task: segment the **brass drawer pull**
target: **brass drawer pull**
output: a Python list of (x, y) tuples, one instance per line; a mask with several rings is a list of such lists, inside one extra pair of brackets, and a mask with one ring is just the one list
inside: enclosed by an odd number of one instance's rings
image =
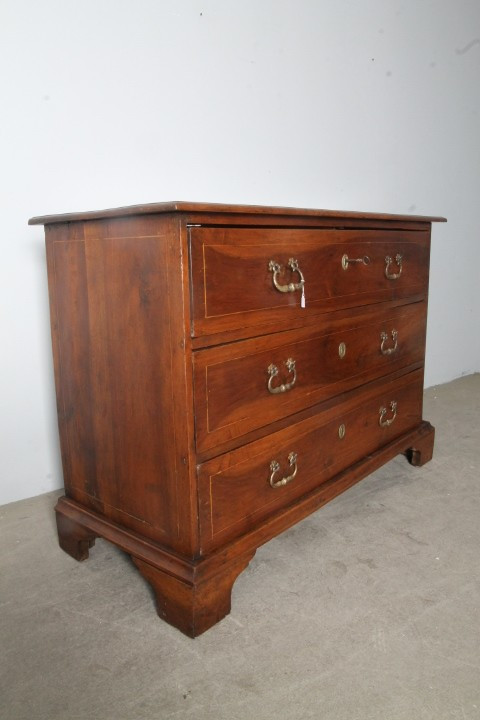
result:
[(388, 411), (384, 406), (379, 409), (380, 418), (379, 416), (379, 425), (382, 427), (389, 427), (394, 421), (396, 417), (397, 413), (397, 401), (391, 401), (389, 405), (390, 405), (390, 409), (393, 414), (391, 418), (387, 419), (384, 419)]
[(293, 452), (289, 452), (288, 459), (290, 468), (294, 467), (293, 472), (289, 476), (281, 478), (280, 480), (275, 481), (274, 478), (276, 474), (280, 469), (280, 464), (274, 459), (270, 464), (270, 469), (271, 473), (269, 481), (272, 488), (277, 488), (285, 486), (295, 478), (298, 469), (297, 464), (297, 453)]
[(395, 255), (395, 261), (399, 269), (397, 273), (390, 273), (390, 267), (393, 262), (392, 258), (390, 256), (386, 256), (385, 259), (386, 266), (385, 269), (385, 275), (387, 279), (392, 280), (396, 280), (401, 276), (403, 267), (402, 262), (404, 257), (400, 254)]
[(371, 261), (367, 255), (361, 258), (349, 258), (347, 254), (343, 254), (341, 261), (342, 267), (344, 270), (348, 270), (349, 264), (360, 264), (369, 265)]
[(390, 355), (396, 352), (398, 345), (398, 333), (396, 330), (392, 330), (391, 333), (392, 340), (394, 343), (392, 347), (386, 348), (385, 345), (388, 339), (388, 332), (381, 332), (380, 335), (381, 341), (380, 350), (382, 355)]
[(279, 284), (277, 277), (281, 270), (280, 264), (273, 260), (270, 260), (269, 265), (269, 269), (273, 274), (273, 284), (277, 291), (284, 293), (300, 290), (304, 291), (305, 280), (303, 274), (298, 265), (298, 261), (291, 257), (286, 265), (292, 270), (290, 271), (298, 273), (300, 280), (298, 283), (291, 283), (284, 285)]
[(268, 391), (272, 394), (283, 393), (292, 389), (296, 381), (296, 363), (292, 358), (288, 358), (284, 363), (289, 372), (293, 374), (292, 380), (288, 383), (283, 383), (273, 388), (273, 381), (276, 376), (278, 376), (279, 371), (277, 365), (271, 364), (268, 368), (269, 379), (268, 382)]

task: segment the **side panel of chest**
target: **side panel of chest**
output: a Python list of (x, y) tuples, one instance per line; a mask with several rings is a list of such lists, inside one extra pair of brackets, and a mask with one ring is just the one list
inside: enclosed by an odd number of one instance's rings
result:
[(188, 468), (189, 427), (193, 425), (188, 397), (190, 373), (186, 372), (184, 305), (181, 270), (181, 247), (178, 234), (167, 219), (155, 217), (135, 221), (105, 221), (47, 228), (47, 245), (58, 412), (66, 491), (69, 496), (110, 518), (168, 546), (187, 549), (191, 545), (195, 527), (195, 513), (188, 500), (190, 494)]

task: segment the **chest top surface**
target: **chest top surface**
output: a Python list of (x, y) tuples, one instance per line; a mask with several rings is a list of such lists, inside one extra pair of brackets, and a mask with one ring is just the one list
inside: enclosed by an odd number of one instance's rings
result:
[(402, 214), (378, 213), (287, 207), (255, 205), (209, 203), (180, 201), (163, 202), (135, 205), (94, 211), (66, 213), (32, 217), (29, 221), (29, 225), (70, 222), (129, 216), (168, 213), (206, 214), (258, 216), (273, 215), (293, 217), (342, 219), (357, 220), (381, 220), (393, 222), (446, 222), (446, 218), (439, 216), (429, 216)]

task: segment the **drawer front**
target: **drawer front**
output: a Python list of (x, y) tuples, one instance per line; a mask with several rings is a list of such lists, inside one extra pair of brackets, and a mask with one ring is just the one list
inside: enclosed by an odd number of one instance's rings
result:
[(421, 420), (422, 404), (423, 372), (417, 371), (394, 381), (388, 381), (379, 389), (359, 392), (356, 398), (309, 419), (205, 463), (199, 467), (200, 530), (203, 550), (210, 549), (253, 528), (264, 519), (334, 476), (354, 463), (419, 424)]
[(423, 363), (425, 340), (426, 302), (421, 302), (371, 314), (369, 319), (350, 320), (347, 326), (333, 331), (305, 329), (271, 335), (196, 352), (194, 356), (194, 378), (197, 451), (202, 452), (264, 426), (366, 382), (412, 364)]
[(282, 229), (191, 228), (191, 253), (193, 320), (192, 334), (196, 336), (281, 321), (297, 321), (332, 310), (427, 294), (430, 232), (414, 231), (377, 231)]

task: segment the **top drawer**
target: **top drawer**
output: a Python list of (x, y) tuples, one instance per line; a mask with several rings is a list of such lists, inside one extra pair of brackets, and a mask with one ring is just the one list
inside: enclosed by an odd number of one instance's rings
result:
[(192, 336), (197, 336), (282, 321), (295, 322), (332, 310), (364, 305), (418, 295), (427, 295), (430, 237), (429, 231), (287, 229), (191, 227), (191, 251), (193, 318)]

